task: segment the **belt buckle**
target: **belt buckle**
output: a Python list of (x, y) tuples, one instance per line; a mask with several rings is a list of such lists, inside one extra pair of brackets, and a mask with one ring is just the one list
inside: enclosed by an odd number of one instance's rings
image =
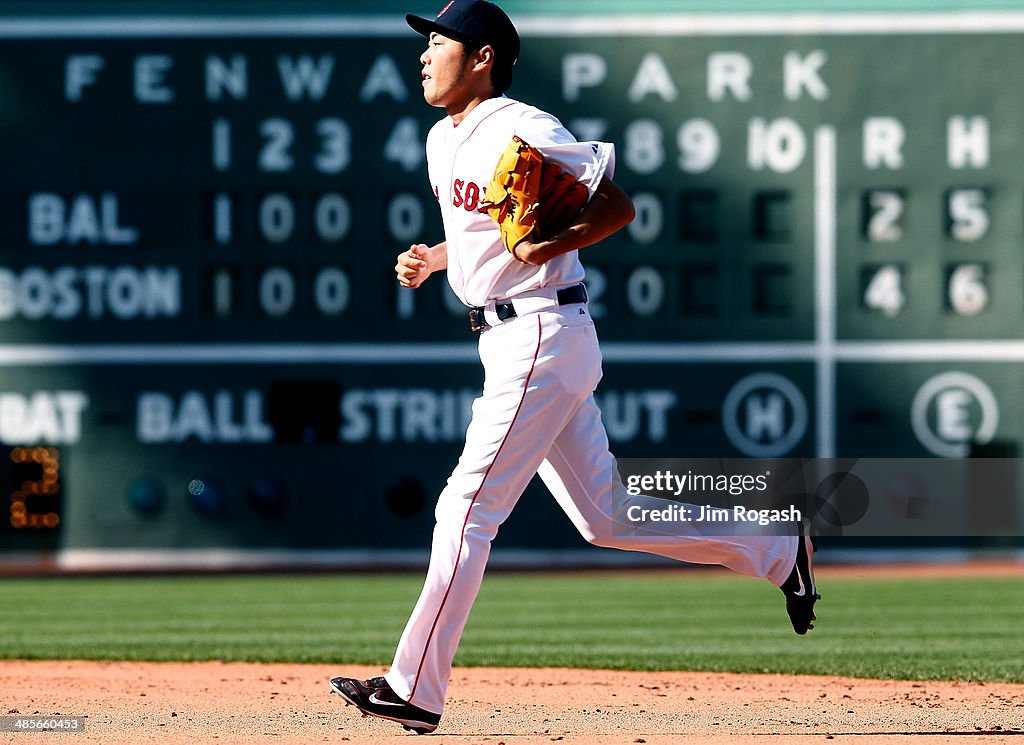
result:
[(471, 332), (479, 332), (488, 327), (488, 325), (484, 319), (484, 310), (481, 308), (472, 308), (468, 313)]

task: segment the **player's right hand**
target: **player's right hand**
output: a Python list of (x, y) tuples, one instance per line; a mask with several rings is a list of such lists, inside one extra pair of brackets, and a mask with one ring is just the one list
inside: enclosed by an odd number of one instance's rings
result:
[(411, 288), (418, 288), (431, 272), (428, 265), (428, 247), (424, 244), (414, 244), (408, 250), (398, 255), (395, 269), (398, 281), (401, 286)]

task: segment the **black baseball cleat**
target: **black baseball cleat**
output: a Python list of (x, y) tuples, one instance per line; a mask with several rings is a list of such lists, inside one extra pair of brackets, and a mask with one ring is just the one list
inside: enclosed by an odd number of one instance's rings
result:
[(800, 636), (814, 628), (812, 621), (816, 620), (814, 609), (815, 602), (822, 597), (816, 592), (812, 564), (812, 556), (817, 547), (815, 539), (810, 534), (809, 525), (805, 525), (798, 537), (797, 555), (792, 572), (781, 587), (786, 599), (787, 611), (795, 632)]
[(353, 678), (337, 677), (330, 681), (331, 686), (346, 702), (356, 706), (363, 714), (397, 722), (405, 728), (418, 734), (433, 732), (438, 726), (440, 715), (429, 712), (402, 700), (391, 688), (384, 677), (377, 677), (362, 681)]

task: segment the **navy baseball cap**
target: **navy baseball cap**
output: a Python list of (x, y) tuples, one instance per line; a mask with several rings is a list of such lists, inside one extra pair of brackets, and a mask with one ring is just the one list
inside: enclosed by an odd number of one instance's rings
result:
[(406, 21), (413, 30), (427, 37), (434, 32), (464, 43), (469, 42), (478, 45), (492, 45), (498, 57), (504, 57), (503, 64), (511, 67), (519, 57), (521, 40), (511, 20), (496, 4), (482, 0), (452, 0), (444, 6), (435, 19), (427, 19), (407, 13)]

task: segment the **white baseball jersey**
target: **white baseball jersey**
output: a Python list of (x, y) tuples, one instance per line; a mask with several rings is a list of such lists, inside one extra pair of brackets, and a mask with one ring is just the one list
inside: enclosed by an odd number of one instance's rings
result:
[(426, 145), (429, 181), (440, 206), (447, 245), (448, 279), (457, 297), (468, 306), (485, 306), (489, 301), (502, 300), (527, 291), (548, 287), (557, 289), (579, 283), (585, 274), (575, 251), (564, 254), (539, 267), (517, 262), (503, 246), (497, 224), (479, 205), (500, 156), (515, 135), (538, 149), (547, 157), (557, 161), (593, 192), (606, 174), (610, 176), (614, 169), (614, 147), (608, 143), (594, 142), (578, 143), (556, 118), (534, 107), (501, 95), (477, 105), (456, 127), (449, 116), (436, 123), (428, 134)]
[[(740, 535), (745, 526), (717, 523), (722, 535), (709, 537), (685, 525), (675, 535), (640, 533), (621, 514), (625, 505), (643, 503), (653, 509), (664, 507), (664, 500), (626, 496), (593, 393), (603, 373), (596, 331), (585, 303), (558, 304), (556, 289), (579, 283), (584, 272), (574, 250), (539, 267), (520, 264), (504, 249), (496, 223), (478, 206), (500, 155), (515, 134), (565, 166), (593, 189), (613, 169), (613, 147), (604, 143), (577, 143), (554, 117), (505, 96), (481, 102), (456, 126), (447, 118), (431, 129), (427, 142), (429, 176), (440, 204), (447, 242), (448, 278), (459, 299), (471, 306), (492, 306), (495, 300), (511, 299), (518, 314), (503, 321), (490, 316), (478, 339), (485, 386), (474, 406), (463, 452), (437, 502), (430, 563), (422, 592), (405, 629), (385, 679), (399, 697), (429, 712), (442, 713), (453, 658), (484, 573), (492, 541), (532, 477), (537, 473), (584, 538), (595, 545), (652, 553), (688, 562), (721, 564), (743, 574), (765, 578), (781, 586), (795, 564), (796, 536)], [(547, 302), (530, 304), (531, 296), (546, 295)]]

